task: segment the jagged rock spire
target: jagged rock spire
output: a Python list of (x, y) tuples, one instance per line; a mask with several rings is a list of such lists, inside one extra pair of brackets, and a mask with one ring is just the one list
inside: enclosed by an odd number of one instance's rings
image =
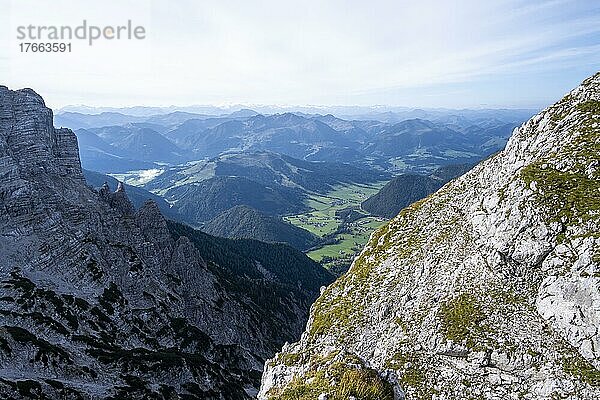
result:
[(112, 193), (109, 186), (106, 181), (98, 191), (99, 198), (109, 204), (113, 208), (117, 210), (123, 214), (131, 216), (135, 213), (135, 209), (132, 204), (127, 195), (125, 189), (123, 182), (118, 181), (118, 185), (116, 191)]

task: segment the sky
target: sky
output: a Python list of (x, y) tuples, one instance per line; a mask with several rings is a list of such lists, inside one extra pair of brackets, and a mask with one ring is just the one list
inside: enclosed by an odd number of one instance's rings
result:
[[(57, 108), (71, 104), (98, 106), (154, 106), (212, 104), (329, 105), (382, 105), (416, 107), (474, 108), (520, 107), (539, 108), (551, 104), (588, 76), (600, 69), (600, 1), (466, 0), (462, 1), (346, 0), (293, 1), (281, 0), (144, 0), (94, 1), (0, 0), (0, 84), (13, 88), (31, 87), (43, 96), (50, 107)], [(124, 25), (129, 20), (145, 29), (145, 39), (97, 40), (90, 46), (86, 40), (73, 40), (71, 53), (22, 53), (19, 44), (32, 40), (18, 40), (18, 26), (80, 26), (83, 20), (100, 27)]]

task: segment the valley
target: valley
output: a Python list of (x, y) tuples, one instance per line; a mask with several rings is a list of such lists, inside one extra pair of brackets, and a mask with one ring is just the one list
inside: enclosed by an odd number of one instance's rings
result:
[(330, 191), (322, 195), (313, 194), (305, 201), (310, 211), (302, 214), (286, 216), (283, 218), (289, 222), (313, 233), (322, 239), (322, 243), (306, 253), (308, 256), (322, 265), (338, 274), (345, 271), (354, 257), (362, 248), (374, 230), (385, 223), (384, 219), (372, 216), (361, 210), (361, 202), (377, 192), (385, 185), (386, 181), (362, 185), (358, 184), (340, 185), (335, 187)]
[[(311, 258), (337, 274), (345, 271), (354, 257), (362, 248), (374, 230), (385, 223), (385, 219), (371, 214), (361, 209), (361, 203), (378, 192), (389, 181), (385, 180), (366, 183), (339, 183), (332, 186), (330, 190), (320, 193), (308, 190), (302, 201), (305, 211), (298, 214), (283, 214), (280, 219), (316, 236), (316, 239), (310, 247), (306, 253)], [(131, 185), (143, 187), (147, 184), (153, 188), (151, 181), (163, 172), (154, 173), (158, 170), (148, 170), (110, 175)], [(192, 182), (202, 182), (212, 178), (214, 171), (213, 167), (203, 167), (200, 171), (191, 176)], [(239, 225), (234, 227), (230, 223), (226, 225), (233, 233), (239, 229)], [(235, 238), (236, 234), (231, 235), (220, 229), (221, 235)], [(165, 194), (164, 190), (153, 189), (156, 195)], [(250, 196), (244, 199), (240, 199), (240, 205), (248, 202)], [(239, 232), (237, 237), (247, 237)], [(255, 216), (254, 224), (259, 223)], [(177, 202), (173, 202), (175, 210)], [(239, 224), (246, 225), (241, 220)], [(203, 224), (198, 225), (202, 230)], [(216, 232), (211, 229), (211, 233)]]
[[(169, 205), (168, 214), (175, 219), (222, 236), (285, 242), (305, 252), (311, 258), (337, 274), (343, 273), (374, 231), (405, 206), (433, 192), (449, 179), (429, 176), (452, 166), (471, 165), (502, 148), (511, 131), (528, 112), (524, 110), (438, 110), (347, 116), (342, 118), (329, 114), (290, 112), (278, 114), (263, 114), (247, 109), (220, 115), (198, 114), (178, 111), (151, 115), (128, 115), (117, 110), (96, 114), (67, 111), (56, 115), (55, 120), (74, 129), (80, 144), (80, 156), (84, 167), (104, 173), (158, 196)], [(465, 171), (459, 168), (458, 173), (450, 173), (452, 178)], [(385, 187), (394, 179), (394, 188)]]
[[(208, 198), (207, 204), (227, 205), (214, 211), (204, 211), (209, 220), (182, 215), (178, 217), (201, 229), (207, 225), (207, 232), (223, 236), (286, 242), (303, 251), (311, 258), (338, 276), (344, 273), (376, 229), (383, 225), (403, 208), (435, 191), (448, 181), (468, 171), (473, 166), (469, 164), (453, 164), (436, 167), (429, 175), (401, 174), (392, 179), (393, 175), (373, 170), (359, 169), (331, 163), (306, 162), (268, 152), (255, 153), (232, 153), (211, 160), (189, 163), (160, 170), (135, 171), (111, 175), (131, 184), (144, 187), (170, 202), (173, 216), (182, 206), (196, 210), (204, 206), (192, 202), (188, 207), (189, 198)], [(276, 182), (280, 196), (275, 199), (265, 184)], [(286, 240), (286, 235), (294, 236), (314, 234), (314, 239)], [(240, 205), (250, 208), (244, 215), (230, 212)], [(278, 234), (259, 233), (259, 226), (268, 226)], [(291, 224), (301, 230), (294, 234), (281, 223)], [(215, 179), (225, 180), (215, 194)], [(185, 189), (201, 188), (200, 192), (190, 192)], [(362, 183), (347, 182), (354, 180)]]
[[(448, 354), (486, 354), (512, 367), (512, 363), (497, 355), (496, 330), (511, 339), (510, 351), (529, 354), (531, 348), (548, 369), (541, 379), (561, 379), (572, 383), (573, 392), (592, 399), (595, 388), (570, 378), (571, 370), (560, 372), (554, 360), (561, 357), (580, 366), (597, 379), (593, 353), (577, 332), (539, 342), (528, 341), (531, 334), (505, 324), (513, 318), (525, 319), (538, 338), (547, 325), (533, 318), (553, 318), (555, 332), (587, 326), (562, 320), (546, 297), (567, 298), (572, 287), (585, 298), (588, 278), (597, 279), (595, 244), (596, 237), (595, 170), (585, 179), (539, 166), (542, 150), (559, 149), (548, 162), (556, 166), (569, 162), (583, 175), (588, 174), (598, 112), (596, 79), (516, 130), (508, 148), (492, 156), (488, 152), (504, 143), (505, 130), (481, 143), (481, 130), (474, 136), (438, 122), (413, 121), (349, 123), (360, 140), (367, 141), (369, 127), (383, 130), (354, 150), (376, 149), (361, 162), (307, 159), (320, 151), (322, 136), (316, 135), (313, 151), (303, 156), (296, 145), (290, 150), (228, 148), (216, 155), (193, 159), (201, 149), (184, 148), (167, 137), (189, 115), (163, 118), (169, 125), (89, 127), (82, 133), (52, 126), (52, 113), (31, 89), (12, 91), (0, 86), (4, 180), (0, 186), (5, 211), (0, 229), (0, 272), (5, 292), (1, 300), (0, 361), (12, 373), (0, 381), (0, 394), (62, 395), (47, 371), (50, 364), (73, 395), (104, 398), (157, 398), (313, 399), (325, 390), (338, 394), (340, 379), (358, 396), (372, 384), (379, 390), (375, 398), (390, 398), (397, 390), (419, 399), (444, 373), (459, 377), (465, 367), (475, 376), (481, 367), (465, 359), (459, 367), (441, 366)], [(568, 283), (560, 281), (532, 308), (518, 299), (529, 295), (542, 273), (537, 252), (522, 273), (514, 260), (530, 257), (495, 225), (499, 224), (528, 244), (544, 231), (545, 240), (558, 242), (563, 234), (583, 256), (583, 270), (570, 266)], [(307, 116), (277, 115), (277, 128), (257, 129), (257, 114), (242, 113), (230, 118), (240, 130), (226, 130), (228, 140), (250, 132), (255, 145), (264, 134), (275, 143), (280, 129), (285, 138), (309, 141), (316, 124), (306, 122)], [(559, 187), (575, 188), (574, 197), (564, 197), (561, 191), (539, 193), (531, 182), (544, 181), (554, 191), (553, 174), (561, 175)], [(434, 354), (426, 354), (413, 331), (436, 336), (439, 328), (441, 340)], [(340, 119), (313, 117), (307, 119), (332, 123), (327, 138), (346, 132)], [(557, 211), (547, 203), (560, 200), (559, 211), (576, 202), (560, 221), (540, 216)], [(376, 340), (385, 357), (368, 364), (368, 347)], [(558, 244), (549, 253), (562, 272), (568, 267)], [(522, 377), (528, 374), (512, 368), (522, 390), (536, 392)], [(507, 240), (510, 256), (490, 245)], [(472, 316), (494, 328), (490, 331), (471, 321)], [(410, 369), (417, 368), (418, 381), (407, 380)], [(465, 387), (446, 389), (453, 399)], [(527, 152), (532, 137), (540, 150)], [(454, 327), (456, 317), (471, 328)], [(384, 377), (381, 369), (402, 379)], [(487, 238), (481, 248), (476, 235)], [(593, 318), (579, 308), (583, 319)], [(450, 277), (461, 273), (458, 284)], [(518, 156), (525, 166), (512, 162)]]

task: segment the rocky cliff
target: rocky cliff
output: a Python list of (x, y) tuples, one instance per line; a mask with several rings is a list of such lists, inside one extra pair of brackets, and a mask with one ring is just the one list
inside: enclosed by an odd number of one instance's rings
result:
[(86, 186), (79, 161), (76, 137), (70, 130), (53, 128), (51, 112), (31, 89), (12, 91), (0, 86), (0, 282), (0, 398), (158, 398), (246, 399), (256, 393), (264, 360), (285, 342), (298, 338), (320, 286), (331, 281), (329, 274), (298, 252), (286, 246), (214, 238), (164, 219), (155, 203), (149, 202), (136, 212), (121, 185), (115, 193), (104, 187), (98, 191)]
[(408, 207), (375, 234), (347, 273), (326, 289), (313, 306), (309, 322), (300, 342), (288, 346), (265, 366), (259, 399), (290, 399), (418, 399), (600, 399), (600, 109), (600, 73), (588, 79), (561, 100), (515, 130), (505, 150), (487, 160), (427, 198)]

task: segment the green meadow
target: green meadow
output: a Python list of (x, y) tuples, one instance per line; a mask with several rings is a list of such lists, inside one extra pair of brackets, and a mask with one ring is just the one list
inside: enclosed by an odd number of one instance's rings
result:
[[(386, 222), (383, 219), (369, 215), (360, 209), (361, 202), (379, 191), (387, 182), (383, 181), (367, 185), (353, 184), (337, 185), (330, 191), (324, 194), (313, 194), (306, 200), (306, 204), (310, 207), (310, 211), (306, 213), (284, 217), (288, 222), (305, 229), (321, 237), (332, 235), (332, 244), (327, 244), (317, 249), (308, 252), (307, 255), (316, 261), (322, 262), (325, 257), (324, 267), (343, 259), (348, 261), (363, 248), (372, 232)], [(364, 214), (364, 216), (352, 222), (347, 222), (344, 226), (343, 232), (336, 233), (345, 221), (336, 213), (349, 208), (354, 209)]]

